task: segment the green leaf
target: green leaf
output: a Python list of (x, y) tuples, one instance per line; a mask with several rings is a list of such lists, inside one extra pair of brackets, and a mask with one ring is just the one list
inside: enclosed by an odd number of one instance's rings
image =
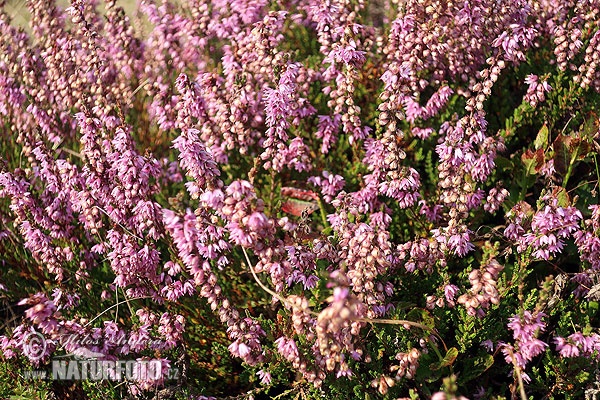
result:
[(600, 127), (600, 121), (595, 113), (590, 112), (587, 117), (587, 118), (580, 128), (581, 136), (587, 141), (593, 141), (594, 136), (598, 131)]
[(435, 328), (435, 322), (428, 310), (419, 308), (415, 308), (410, 311), (407, 315), (407, 319), (411, 321), (418, 322), (430, 328)]
[(435, 363), (431, 364), (430, 368), (433, 370), (438, 370), (445, 367), (449, 366), (453, 364), (457, 357), (459, 352), (457, 348), (453, 347), (449, 349), (444, 357), (439, 363)]
[(549, 131), (548, 127), (545, 123), (539, 131), (536, 137), (534, 142), (534, 146), (536, 150), (540, 149), (544, 149), (548, 146), (549, 138)]
[(418, 392), (414, 389), (410, 388), (412, 389), (409, 389), (409, 395), (411, 400), (418, 400), (419, 398)]
[(587, 303), (587, 307), (586, 312), (588, 316), (593, 318), (594, 317), (598, 314), (599, 304), (597, 301), (588, 301)]
[(405, 301), (399, 301), (399, 302), (395, 304), (395, 309), (398, 310), (402, 310), (411, 309), (415, 307), (416, 306), (414, 303)]
[(427, 376), (425, 379), (426, 382), (431, 383), (438, 381), (442, 376), (441, 372), (437, 370), (439, 369), (433, 367), (437, 364), (433, 364), (429, 366), (430, 374), (432, 375)]
[(583, 383), (587, 382), (590, 378), (590, 373), (585, 371), (581, 371), (576, 377), (576, 379), (579, 383)]
[(459, 379), (460, 383), (463, 384), (477, 378), (481, 375), (494, 364), (494, 358), (492, 355), (485, 353), (481, 353), (479, 356), (465, 360), (462, 364), (460, 369), (462, 372)]
[(553, 197), (555, 197), (558, 201), (558, 205), (561, 207), (566, 207), (570, 206), (570, 199), (567, 191), (563, 188), (558, 188), (553, 191)]
[(447, 351), (447, 352), (444, 358), (440, 363), (440, 367), (444, 367), (452, 365), (456, 359), (459, 353), (457, 348), (453, 347)]
[(500, 155), (495, 158), (495, 163), (498, 169), (503, 170), (512, 170), (514, 167), (513, 162), (509, 159)]

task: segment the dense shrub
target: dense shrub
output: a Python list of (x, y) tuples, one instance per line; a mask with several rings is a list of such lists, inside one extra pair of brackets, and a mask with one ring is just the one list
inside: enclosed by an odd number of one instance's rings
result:
[[(596, 393), (600, 340), (598, 322), (600, 254), (599, 176), (600, 0), (551, 0), (394, 1), (331, 0), (141, 1), (135, 14), (128, 14), (113, 1), (74, 0), (66, 10), (49, 0), (27, 0), (29, 27), (14, 24), (3, 1), (0, 17), (0, 292), (4, 303), (2, 397), (25, 390), (24, 369), (47, 369), (52, 358), (89, 352), (110, 359), (162, 359), (164, 376), (156, 381), (40, 383), (41, 393), (78, 393), (95, 398), (125, 396), (190, 397), (238, 395), (290, 398), (510, 398), (580, 398)], [(42, 353), (31, 351), (34, 332), (44, 338)]]

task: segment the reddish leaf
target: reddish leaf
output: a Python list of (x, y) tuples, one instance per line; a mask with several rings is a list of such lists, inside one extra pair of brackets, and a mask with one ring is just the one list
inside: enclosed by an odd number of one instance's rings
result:
[(542, 149), (535, 150), (535, 152), (529, 149), (528, 149), (522, 154), (521, 158), (526, 168), (527, 173), (531, 174), (538, 173), (544, 165), (545, 161), (544, 153)]
[(304, 201), (295, 199), (288, 199), (283, 203), (281, 208), (283, 212), (299, 217), (303, 215), (303, 213), (310, 214), (315, 211), (319, 207), (317, 205), (311, 202)]
[(281, 187), (281, 195), (305, 201), (312, 201), (310, 200), (318, 201), (319, 197), (317, 193), (309, 190), (304, 190), (296, 188), (290, 187)]

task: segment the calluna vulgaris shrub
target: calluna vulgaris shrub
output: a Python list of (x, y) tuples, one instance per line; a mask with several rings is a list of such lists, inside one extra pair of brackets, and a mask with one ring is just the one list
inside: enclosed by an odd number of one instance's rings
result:
[[(64, 10), (51, 0), (27, 0), (27, 28), (14, 22), (3, 0), (0, 18), (0, 274), (2, 303), (2, 398), (32, 383), (23, 377), (24, 369), (48, 370), (52, 358), (89, 352), (111, 360), (162, 359), (161, 379), (121, 382), (35, 382), (45, 394), (70, 392), (99, 397), (205, 398), (209, 396), (308, 398), (591, 398), (599, 393), (600, 227), (599, 184), (600, 0), (212, 0), (143, 0), (129, 15), (113, 1), (75, 0)], [(31, 351), (34, 332), (46, 340), (42, 355)]]

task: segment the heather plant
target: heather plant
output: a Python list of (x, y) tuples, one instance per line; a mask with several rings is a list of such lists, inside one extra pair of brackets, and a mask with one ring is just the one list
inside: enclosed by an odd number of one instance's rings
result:
[[(107, 398), (403, 398), (412, 399), (595, 398), (600, 391), (599, 273), (600, 265), (600, 208), (598, 201), (600, 130), (600, 1), (531, 0), (459, 1), (413, 0), (280, 0), (141, 0), (130, 14), (114, 0), (73, 0), (64, 8), (52, 0), (27, 0), (26, 27), (18, 23), (5, 1), (0, 1), (0, 289), (2, 310), (0, 394), (8, 395)], [(53, 358), (91, 355), (106, 360), (160, 360), (159, 377), (124, 381), (43, 381), (33, 390), (24, 371), (49, 369)]]

